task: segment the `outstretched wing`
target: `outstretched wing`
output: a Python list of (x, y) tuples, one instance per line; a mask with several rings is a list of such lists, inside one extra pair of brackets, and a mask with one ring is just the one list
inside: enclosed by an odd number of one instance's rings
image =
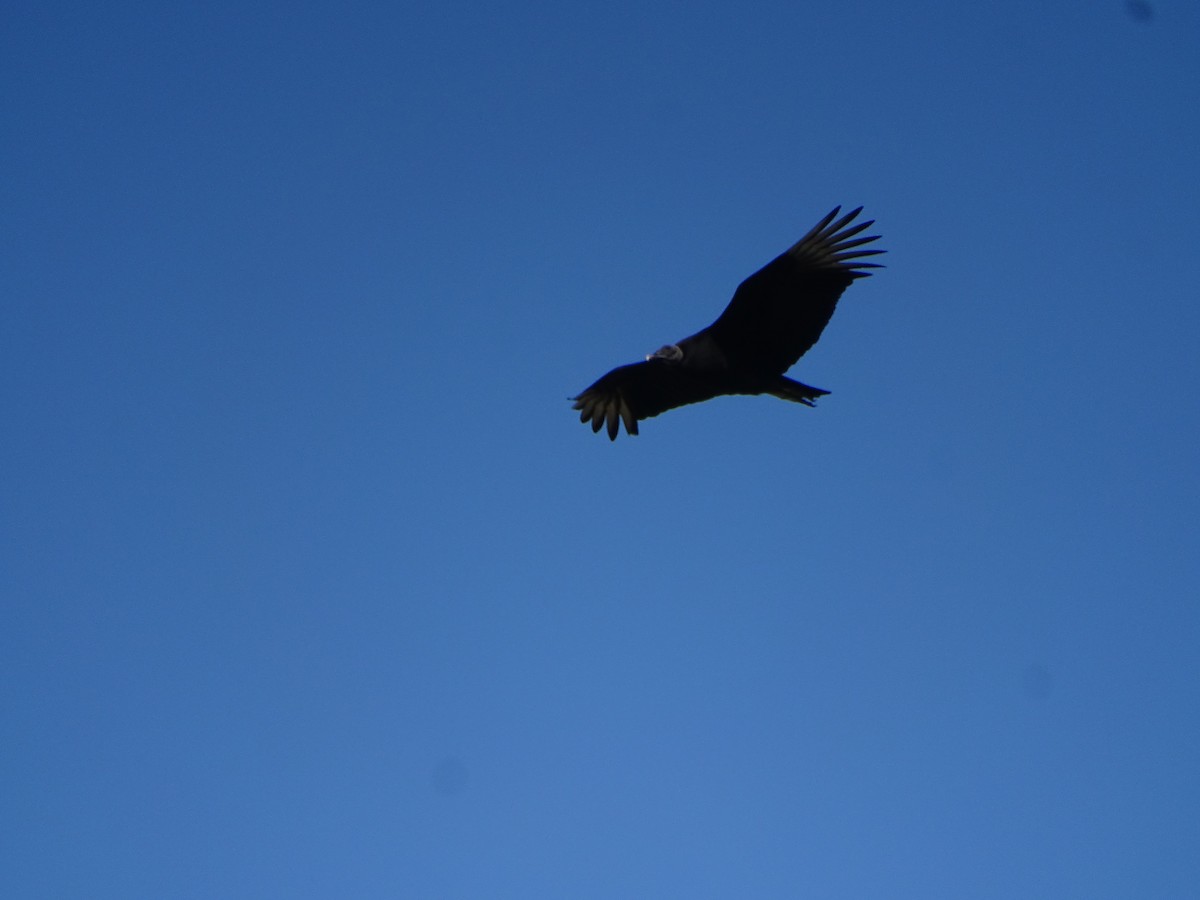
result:
[(627, 434), (638, 435), (637, 422), (676, 407), (707, 400), (717, 395), (718, 391), (677, 364), (658, 359), (618, 367), (602, 377), (575, 398), (573, 408), (580, 411), (580, 422), (591, 422), (593, 433), (606, 424), (610, 440), (616, 440), (620, 421), (624, 421)]
[(878, 239), (878, 235), (855, 238), (874, 223), (874, 219), (850, 226), (862, 206), (837, 219), (841, 207), (836, 207), (794, 246), (742, 282), (722, 314), (706, 331), (715, 339), (732, 364), (782, 374), (816, 343), (832, 315), (840, 296), (853, 280), (872, 274), (861, 270), (880, 267), (860, 259), (885, 252), (873, 249), (855, 249)]

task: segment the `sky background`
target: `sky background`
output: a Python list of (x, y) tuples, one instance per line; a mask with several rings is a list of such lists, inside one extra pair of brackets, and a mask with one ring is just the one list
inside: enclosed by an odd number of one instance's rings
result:
[[(1186, 2), (840, 3), (69, 3), (8, 0), (0, 19), (0, 888), (4, 897), (825, 898), (1186, 898), (1200, 891), (1200, 298), (1193, 269), (1200, 232), (1200, 7)], [(567, 400), (606, 371), (708, 325), (741, 279), (790, 245), (835, 204), (867, 206), (889, 267), (850, 288), (822, 340), (791, 375), (833, 392), (814, 410), (768, 398), (724, 398), (655, 418), (614, 444), (579, 423)]]

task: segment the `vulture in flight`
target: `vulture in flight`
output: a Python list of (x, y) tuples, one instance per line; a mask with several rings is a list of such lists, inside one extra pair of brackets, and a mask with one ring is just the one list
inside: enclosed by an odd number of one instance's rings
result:
[(840, 295), (855, 279), (869, 276), (877, 264), (860, 260), (886, 251), (861, 248), (879, 236), (856, 237), (874, 223), (872, 219), (852, 225), (862, 206), (838, 218), (841, 208), (836, 207), (796, 244), (741, 283), (725, 310), (712, 324), (696, 334), (660, 348), (640, 362), (613, 369), (572, 400), (582, 422), (590, 422), (594, 433), (606, 426), (610, 440), (615, 440), (622, 420), (628, 435), (638, 435), (638, 422), (671, 409), (728, 394), (766, 394), (810, 406), (827, 391), (789, 379), (783, 374), (816, 343), (833, 314)]

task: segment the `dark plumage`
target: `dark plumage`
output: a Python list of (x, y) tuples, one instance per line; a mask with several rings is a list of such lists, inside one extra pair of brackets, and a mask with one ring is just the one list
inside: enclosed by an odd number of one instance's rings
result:
[(622, 420), (629, 435), (638, 435), (638, 422), (673, 408), (727, 394), (767, 394), (810, 406), (828, 392), (784, 377), (784, 373), (816, 343), (830, 319), (840, 296), (853, 280), (873, 274), (864, 270), (881, 266), (860, 259), (885, 252), (877, 249), (855, 249), (876, 240), (879, 236), (855, 237), (873, 224), (873, 219), (850, 226), (862, 206), (839, 218), (838, 206), (790, 249), (744, 280), (723, 313), (706, 329), (646, 356), (646, 361), (614, 368), (572, 400), (582, 422), (590, 421), (594, 432), (606, 425), (610, 440), (615, 440)]

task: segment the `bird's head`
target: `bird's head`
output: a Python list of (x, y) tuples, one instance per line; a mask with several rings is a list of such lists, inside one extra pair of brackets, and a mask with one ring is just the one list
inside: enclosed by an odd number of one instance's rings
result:
[(653, 353), (649, 354), (645, 357), (646, 361), (654, 359), (662, 359), (671, 362), (679, 362), (683, 357), (683, 351), (677, 344), (669, 344), (661, 347)]

